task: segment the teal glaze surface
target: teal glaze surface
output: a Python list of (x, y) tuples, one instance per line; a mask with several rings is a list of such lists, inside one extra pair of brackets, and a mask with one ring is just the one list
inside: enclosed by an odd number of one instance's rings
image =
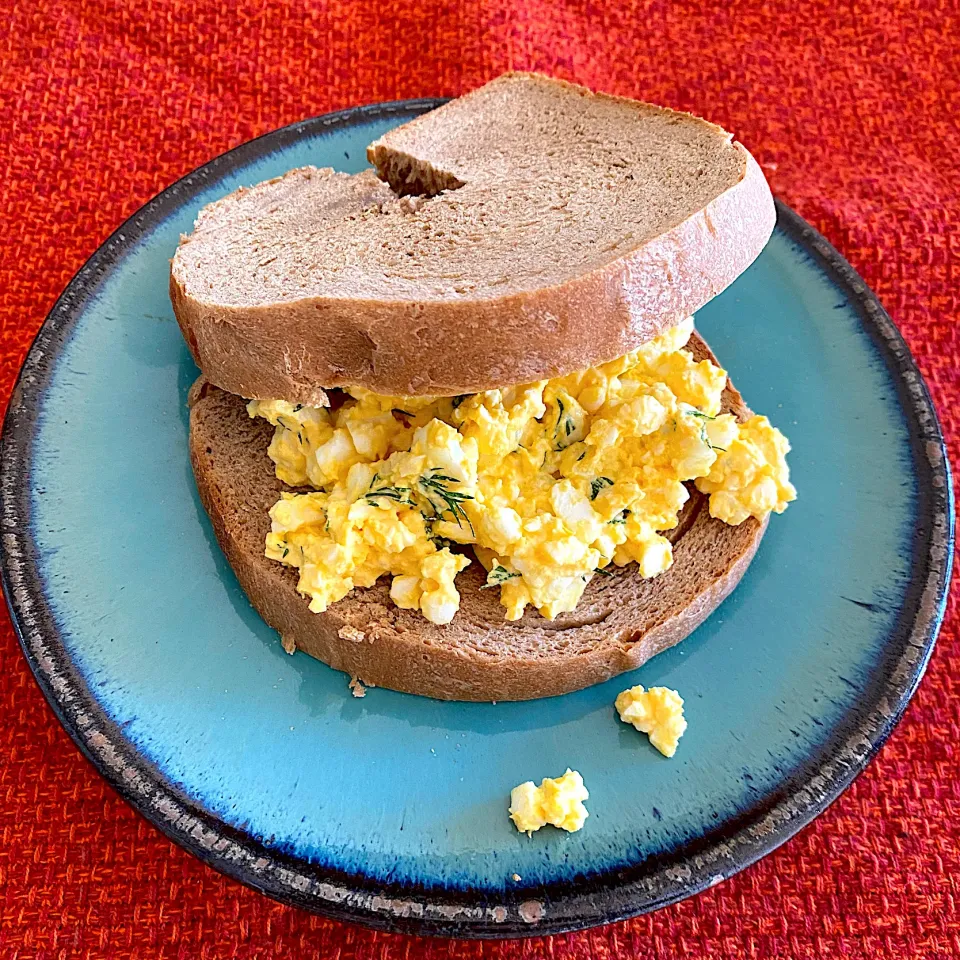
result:
[[(864, 691), (882, 682), (889, 667), (883, 655), (910, 581), (919, 504), (915, 455), (893, 372), (854, 308), (806, 251), (779, 230), (754, 266), (698, 315), (697, 324), (751, 407), (767, 416), (792, 439), (791, 469), (800, 499), (772, 520), (755, 561), (732, 597), (690, 638), (637, 671), (585, 691), (549, 700), (491, 704), (444, 703), (374, 688), (355, 700), (343, 675), (300, 653), (290, 658), (247, 601), (217, 545), (197, 496), (187, 454), (186, 393), (197, 372), (181, 339), (167, 295), (168, 261), (201, 205), (232, 190), (309, 162), (354, 172), (364, 166), (364, 146), (393, 124), (381, 119), (309, 138), (232, 173), (160, 223), (115, 265), (86, 307), (54, 364), (34, 439), (29, 484), (37, 569), (64, 644), (96, 700), (141, 754), (188, 799), (217, 818), (290, 856), (371, 879), (458, 890), (503, 891), (604, 873), (725, 834), (772, 798), (796, 789), (827, 759), (824, 747), (852, 724)], [(547, 828), (530, 838), (517, 833), (506, 816), (511, 786), (560, 774), (569, 766), (580, 771), (590, 792), (587, 826), (574, 836)], [(634, 730), (618, 721), (612, 702), (619, 691), (635, 683), (674, 686), (685, 699), (689, 728), (673, 761), (664, 759)]]

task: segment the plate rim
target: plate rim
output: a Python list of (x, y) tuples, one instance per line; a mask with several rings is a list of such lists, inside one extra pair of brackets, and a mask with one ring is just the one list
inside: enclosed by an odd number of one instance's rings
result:
[(258, 158), (327, 131), (392, 116), (415, 116), (441, 105), (448, 98), (425, 98), (371, 104), (309, 118), (261, 135), (219, 155), (171, 184), (124, 221), (78, 270), (47, 315), (29, 349), (12, 390), (0, 437), (0, 575), (12, 622), (27, 663), (49, 706), (77, 747), (116, 792), (169, 839), (215, 869), (272, 898), (328, 917), (388, 931), (467, 938), (512, 938), (569, 932), (636, 916), (692, 896), (753, 864), (799, 832), (837, 798), (866, 766), (896, 726), (923, 675), (944, 616), (953, 558), (954, 516), (950, 466), (939, 422), (925, 383), (899, 331), (874, 294), (842, 255), (799, 215), (777, 199), (777, 227), (803, 248), (838, 287), (878, 346), (895, 382), (921, 477), (921, 521), (925, 526), (926, 552), (915, 561), (905, 609), (914, 601), (915, 614), (900, 619), (889, 637), (901, 636), (901, 654), (869, 702), (875, 709), (859, 711), (834, 755), (800, 785), (727, 827), (720, 837), (685, 845), (659, 861), (654, 873), (639, 877), (639, 867), (547, 886), (504, 891), (495, 904), (483, 890), (454, 891), (377, 880), (319, 866), (273, 849), (200, 808), (139, 754), (99, 705), (61, 643), (34, 564), (36, 548), (30, 535), (29, 466), (35, 426), (53, 361), (79, 315), (118, 262), (167, 215), (220, 178)]

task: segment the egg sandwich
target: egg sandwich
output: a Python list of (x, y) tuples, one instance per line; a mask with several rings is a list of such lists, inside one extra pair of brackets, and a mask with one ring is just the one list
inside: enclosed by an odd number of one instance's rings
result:
[(769, 518), (795, 497), (786, 466), (787, 440), (765, 417), (752, 414), (694, 327), (693, 314), (745, 270), (769, 239), (775, 216), (770, 190), (754, 158), (722, 129), (699, 118), (527, 74), (510, 74), (387, 133), (367, 148), (374, 169), (353, 175), (309, 167), (234, 193), (204, 208), (172, 261), (170, 298), (201, 376), (191, 392), (190, 451), (201, 500), (242, 587), (289, 652), (300, 649), (368, 683), (452, 700), (526, 699), (568, 692), (631, 669), (688, 635), (732, 590), (751, 561)]

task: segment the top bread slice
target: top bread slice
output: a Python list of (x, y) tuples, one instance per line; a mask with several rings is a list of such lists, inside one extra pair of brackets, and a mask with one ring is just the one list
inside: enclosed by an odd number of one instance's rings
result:
[(183, 239), (172, 261), (170, 298), (197, 363), (211, 383), (240, 396), (325, 404), (324, 388), (355, 385), (391, 395), (454, 395), (553, 377), (624, 355), (696, 310), (732, 282), (757, 256), (772, 232), (775, 214), (768, 186), (755, 160), (721, 128), (691, 115), (610, 96), (537, 75), (508, 74), (388, 133), (367, 151), (376, 169), (352, 176), (307, 167), (231, 195), (202, 210), (192, 234)]
[[(558, 695), (594, 684), (636, 667), (684, 638), (704, 620), (734, 588), (749, 565), (767, 525), (751, 518), (734, 527), (710, 517), (705, 497), (694, 489), (676, 528), (666, 535), (674, 542), (674, 565), (654, 579), (642, 579), (634, 563), (593, 578), (575, 610), (548, 621), (529, 608), (518, 622), (506, 621), (495, 590), (483, 590), (486, 573), (475, 559), (457, 578), (461, 608), (449, 626), (430, 623), (419, 612), (398, 608), (390, 598), (388, 576), (367, 589), (356, 589), (320, 615), (309, 611), (307, 600), (297, 592), (298, 572), (264, 556), (265, 538), (271, 526), (268, 512), (284, 489), (266, 452), (273, 430), (265, 420), (248, 418), (243, 401), (201, 380), (191, 393), (190, 454), (200, 496), (220, 544), (247, 595), (269, 625), (278, 630), (289, 653), (299, 649), (367, 683), (411, 693), (453, 700), (519, 700)], [(723, 395), (723, 409), (743, 420), (750, 414), (737, 391), (728, 383)], [(698, 360), (713, 357), (696, 334), (688, 345)]]

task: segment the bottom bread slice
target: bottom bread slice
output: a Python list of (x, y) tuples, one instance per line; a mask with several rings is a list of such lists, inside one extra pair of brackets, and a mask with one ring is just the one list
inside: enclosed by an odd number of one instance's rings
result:
[[(705, 497), (694, 490), (674, 532), (674, 563), (666, 572), (651, 580), (641, 579), (634, 564), (592, 579), (576, 609), (549, 622), (530, 608), (519, 621), (507, 622), (495, 591), (481, 589), (486, 573), (476, 560), (456, 579), (462, 605), (452, 624), (434, 625), (416, 611), (398, 609), (389, 598), (389, 578), (384, 577), (372, 588), (356, 590), (321, 614), (310, 613), (307, 600), (297, 592), (298, 572), (264, 556), (264, 542), (270, 526), (268, 512), (284, 489), (266, 452), (274, 429), (265, 420), (248, 418), (243, 400), (199, 380), (191, 392), (190, 453), (199, 493), (221, 546), (249, 599), (292, 654), (297, 648), (369, 684), (442, 699), (481, 701), (534, 699), (574, 691), (635, 668), (689, 635), (737, 585), (753, 557), (766, 526), (751, 518), (735, 527), (709, 517)], [(750, 413), (729, 381), (724, 393), (724, 409), (743, 419)], [(689, 346), (699, 358), (712, 355), (695, 334)]]

